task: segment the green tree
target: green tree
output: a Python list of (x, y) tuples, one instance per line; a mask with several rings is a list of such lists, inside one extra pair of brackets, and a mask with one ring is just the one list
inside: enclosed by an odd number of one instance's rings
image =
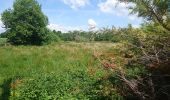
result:
[(15, 0), (14, 4), (13, 5), (13, 9), (9, 9), (5, 10), (2, 14), (2, 21), (5, 26), (5, 27), (7, 30), (7, 36), (9, 40), (12, 44), (17, 44), (15, 45), (24, 44), (24, 45), (26, 44), (41, 45), (48, 37), (49, 30), (46, 27), (48, 23), (48, 18), (43, 14), (41, 10), (41, 6), (39, 4), (36, 0)]
[(158, 24), (163, 27), (169, 31), (170, 31), (170, 18), (167, 18), (168, 14), (168, 0), (120, 0), (118, 1), (130, 3), (136, 4), (129, 7), (131, 10), (132, 8), (132, 12), (130, 13), (134, 14), (138, 14), (139, 17), (143, 17), (145, 19), (149, 21), (151, 21)]
[(61, 38), (62, 32), (60, 31), (53, 30), (52, 32), (56, 35)]

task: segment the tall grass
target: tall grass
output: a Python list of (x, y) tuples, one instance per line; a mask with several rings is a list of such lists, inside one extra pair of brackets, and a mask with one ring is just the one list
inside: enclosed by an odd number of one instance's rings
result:
[[(25, 80), (30, 79), (34, 79), (36, 77), (51, 74), (51, 73), (56, 77), (64, 78), (67, 82), (78, 85), (76, 86), (83, 90), (86, 86), (85, 83), (93, 84), (104, 73), (99, 67), (99, 62), (95, 61), (92, 56), (95, 50), (100, 51), (104, 51), (108, 50), (114, 46), (113, 44), (109, 43), (73, 43), (67, 42), (69, 43), (60, 43), (43, 46), (10, 46), (0, 47), (0, 79), (1, 91), (1, 95), (3, 95), (3, 93), (4, 85), (7, 80), (19, 77)], [(94, 73), (92, 78), (89, 73), (89, 69), (95, 69), (95, 75)], [(78, 82), (78, 83), (73, 82), (74, 79)], [(67, 86), (67, 83), (63, 83), (63, 84)]]
[(7, 40), (7, 38), (0, 38), (0, 46), (2, 46), (6, 44)]

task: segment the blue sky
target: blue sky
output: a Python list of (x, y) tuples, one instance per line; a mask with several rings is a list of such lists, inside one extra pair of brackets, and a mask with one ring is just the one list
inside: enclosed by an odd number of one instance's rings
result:
[[(118, 1), (116, 0), (38, 0), (38, 1), (42, 6), (42, 10), (49, 19), (49, 23), (48, 28), (63, 31), (63, 32), (71, 30), (79, 30), (98, 29), (104, 27), (112, 27), (113, 25), (117, 27), (126, 27), (128, 23), (131, 23), (134, 27), (138, 27), (142, 21), (142, 19), (137, 17), (136, 15), (129, 15), (129, 10), (126, 8), (130, 5), (134, 5), (132, 4), (118, 3)], [(1, 13), (6, 9), (11, 8), (14, 0), (0, 0), (0, 13)], [(5, 29), (1, 28), (0, 28), (0, 32), (1, 32)], [(1, 21), (0, 20), (0, 25), (3, 26)]]

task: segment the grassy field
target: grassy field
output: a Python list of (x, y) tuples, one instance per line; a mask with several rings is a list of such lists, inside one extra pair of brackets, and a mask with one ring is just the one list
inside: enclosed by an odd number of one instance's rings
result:
[[(98, 42), (90, 43), (83, 43), (65, 42), (63, 43), (59, 43), (43, 46), (1, 46), (0, 49), (0, 95), (2, 100), (8, 99), (34, 99), (32, 95), (37, 93), (34, 97), (42, 100), (55, 99), (53, 98), (62, 99), (72, 99), (70, 98), (77, 99), (96, 99), (100, 96), (97, 96), (95, 89), (90, 90), (93, 86), (105, 73), (101, 67), (100, 63), (91, 56), (96, 52), (108, 52), (112, 50), (116, 45), (111, 43), (96, 43)], [(40, 84), (39, 85), (37, 90), (36, 84)], [(30, 94), (30, 98), (29, 97)]]

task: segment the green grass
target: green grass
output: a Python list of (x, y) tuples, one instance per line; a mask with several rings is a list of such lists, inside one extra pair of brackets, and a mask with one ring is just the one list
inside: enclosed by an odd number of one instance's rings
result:
[[(43, 88), (48, 88), (49, 84), (53, 84), (55, 87), (58, 83), (57, 90), (54, 90), (56, 94), (58, 99), (71, 98), (75, 99), (82, 98), (86, 99), (93, 98), (97, 95), (89, 94), (92, 90), (89, 90), (91, 85), (95, 84), (98, 80), (104, 73), (100, 66), (99, 62), (95, 60), (92, 56), (95, 51), (105, 52), (105, 51), (109, 50), (115, 46), (114, 44), (110, 43), (82, 43), (66, 42), (64, 43), (59, 43), (43, 46), (4, 46), (0, 47), (0, 85), (0, 89), (1, 99), (10, 98), (20, 98), (25, 99), (27, 98), (22, 98), (21, 94), (26, 92), (27, 85), (30, 86), (29, 84), (44, 84), (47, 82), (43, 80), (46, 79), (46, 76), (56, 78), (55, 82), (51, 81), (46, 86), (42, 85)], [(22, 80), (21, 84), (25, 84), (26, 87), (20, 86), (23, 88), (14, 88), (14, 91), (18, 91), (18, 95), (13, 95), (13, 91), (11, 88), (11, 83), (17, 79)], [(96, 73), (91, 75), (89, 71), (90, 69), (94, 69)], [(40, 78), (40, 83), (33, 83), (38, 81), (27, 81), (30, 80), (39, 80)], [(32, 89), (38, 89), (33, 86)], [(68, 89), (64, 89), (65, 86)], [(55, 98), (50, 96), (49, 98)], [(74, 91), (76, 88), (77, 92)], [(61, 90), (60, 93), (58, 90)], [(42, 98), (38, 98), (41, 99), (46, 99)]]
[(6, 45), (4, 44), (7, 42), (7, 38), (0, 38), (0, 46)]

